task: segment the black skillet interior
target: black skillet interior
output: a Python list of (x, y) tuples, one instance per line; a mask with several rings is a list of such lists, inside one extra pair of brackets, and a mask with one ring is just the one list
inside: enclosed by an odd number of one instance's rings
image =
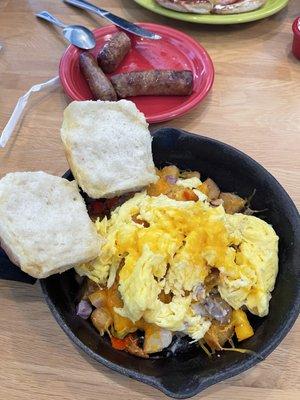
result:
[[(280, 270), (271, 302), (269, 315), (264, 319), (255, 318), (251, 320), (255, 327), (255, 336), (241, 344), (240, 347), (253, 350), (254, 354), (244, 354), (228, 352), (209, 358), (199, 349), (192, 346), (178, 356), (169, 358), (162, 356), (146, 360), (112, 349), (108, 341), (100, 337), (90, 323), (75, 316), (75, 306), (78, 287), (73, 269), (61, 275), (54, 275), (41, 282), (45, 297), (57, 321), (72, 340), (86, 353), (103, 364), (123, 374), (156, 387), (168, 395), (177, 398), (186, 398), (194, 395), (209, 386), (244, 371), (266, 357), (279, 343), (290, 329), (299, 313), (300, 279), (299, 275), (300, 241), (299, 215), (290, 198), (274, 178), (263, 168), (253, 160), (237, 150), (218, 141), (170, 128), (163, 128), (153, 133), (153, 151), (155, 164), (159, 167), (168, 164), (175, 164), (180, 168), (200, 171), (203, 178), (212, 177), (224, 191), (235, 192), (244, 197), (249, 197), (256, 188), (256, 193), (252, 202), (252, 208), (259, 210), (268, 209), (260, 215), (273, 226), (280, 238)], [(73, 178), (69, 171), (64, 177)]]

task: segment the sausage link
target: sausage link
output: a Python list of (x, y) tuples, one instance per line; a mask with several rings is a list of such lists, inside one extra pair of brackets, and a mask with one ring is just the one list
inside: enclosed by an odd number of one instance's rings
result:
[(118, 67), (126, 55), (127, 55), (131, 48), (131, 42), (129, 37), (123, 32), (119, 32), (114, 35), (111, 38), (104, 46), (100, 51), (97, 57), (98, 64), (102, 69), (106, 73), (111, 73), (115, 71)]
[(148, 95), (172, 95), (177, 96), (189, 95), (192, 93), (193, 81), (193, 75), (191, 71), (187, 70), (180, 71), (166, 70), (150, 70), (148, 71), (140, 71), (118, 74), (111, 77), (111, 81), (119, 98), (124, 98), (133, 96)]
[(99, 67), (96, 61), (92, 55), (86, 52), (82, 52), (80, 56), (79, 62), (81, 70), (86, 80), (95, 99), (105, 100), (112, 101), (116, 101), (117, 97), (116, 93), (111, 83)]

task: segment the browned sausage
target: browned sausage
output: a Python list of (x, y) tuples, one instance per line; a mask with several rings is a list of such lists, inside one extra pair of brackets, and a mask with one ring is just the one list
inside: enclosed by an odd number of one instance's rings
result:
[(83, 52), (80, 56), (79, 65), (80, 63), (80, 68), (86, 80), (95, 99), (105, 100), (112, 101), (116, 101), (117, 97), (116, 93), (111, 83), (97, 64), (97, 63), (93, 56), (87, 52)]
[(123, 32), (119, 32), (114, 35), (111, 38), (104, 46), (100, 51), (97, 57), (98, 64), (102, 69), (106, 73), (111, 73), (115, 71), (129, 51), (131, 47), (131, 42), (129, 37)]
[(119, 98), (124, 98), (132, 96), (147, 95), (189, 95), (192, 93), (193, 81), (193, 75), (191, 71), (187, 70), (180, 71), (168, 70), (151, 70), (147, 71), (140, 71), (118, 74), (111, 77), (111, 81), (116, 91)]

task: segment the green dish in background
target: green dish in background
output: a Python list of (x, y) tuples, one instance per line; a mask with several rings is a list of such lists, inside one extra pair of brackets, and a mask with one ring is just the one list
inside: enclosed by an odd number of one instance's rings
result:
[(224, 15), (208, 14), (204, 15), (189, 13), (179, 12), (168, 9), (161, 6), (154, 0), (133, 0), (137, 3), (145, 8), (154, 12), (161, 15), (175, 19), (194, 23), (211, 24), (221, 25), (224, 24), (233, 24), (244, 23), (254, 21), (268, 17), (280, 11), (287, 5), (289, 0), (268, 0), (266, 4), (262, 7), (254, 11), (243, 13), (238, 14)]

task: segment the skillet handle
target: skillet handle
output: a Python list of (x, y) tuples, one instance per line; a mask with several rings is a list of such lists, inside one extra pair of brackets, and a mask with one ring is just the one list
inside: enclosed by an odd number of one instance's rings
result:
[(0, 248), (0, 279), (8, 280), (30, 284), (34, 284), (36, 281), (36, 279), (23, 272), (20, 268), (14, 265), (9, 259), (4, 251)]

